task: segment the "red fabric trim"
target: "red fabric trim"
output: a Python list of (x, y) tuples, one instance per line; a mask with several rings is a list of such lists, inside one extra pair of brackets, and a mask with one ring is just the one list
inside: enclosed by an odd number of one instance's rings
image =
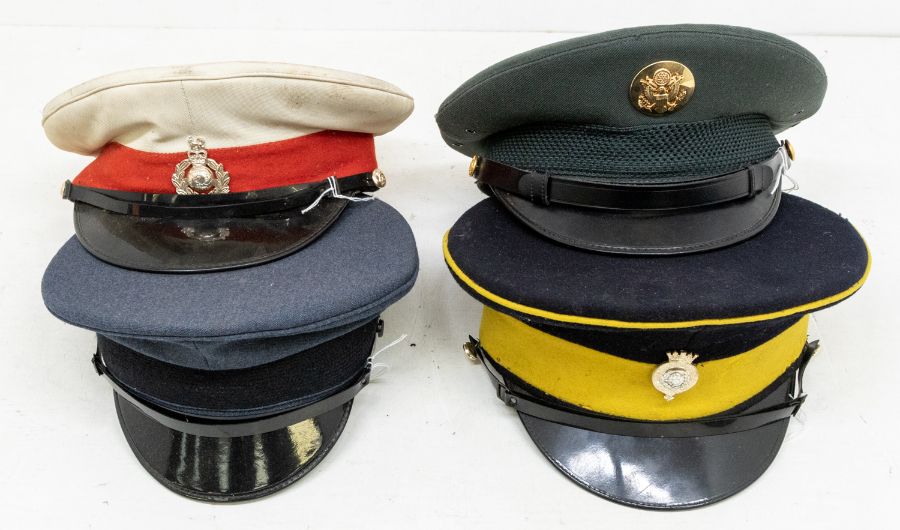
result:
[[(242, 192), (323, 180), (330, 176), (343, 177), (374, 170), (377, 166), (374, 149), (374, 140), (371, 134), (337, 131), (323, 131), (292, 139), (250, 146), (217, 149), (210, 146), (208, 156), (224, 166), (230, 175), (230, 188), (232, 192)], [(114, 190), (169, 194), (176, 193), (171, 179), (177, 164), (186, 158), (187, 146), (185, 141), (185, 151), (180, 153), (154, 153), (139, 151), (117, 143), (109, 143), (93, 161), (72, 181), (76, 185)]]

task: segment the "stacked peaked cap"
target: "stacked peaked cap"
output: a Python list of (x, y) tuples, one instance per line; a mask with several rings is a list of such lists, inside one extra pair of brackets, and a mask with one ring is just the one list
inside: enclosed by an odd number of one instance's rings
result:
[(803, 402), (802, 373), (818, 344), (807, 341), (808, 314), (850, 297), (864, 282), (871, 258), (861, 237), (848, 221), (817, 204), (782, 192), (781, 181), (793, 158), (793, 147), (774, 136), (816, 112), (827, 88), (823, 67), (809, 51), (779, 36), (745, 28), (681, 25), (625, 29), (559, 42), (506, 59), (471, 78), (444, 101), (436, 118), (449, 146), (473, 158), (469, 172), (489, 198), (473, 206), (449, 229), (444, 246), (445, 260), (459, 285), (484, 305), (480, 336), (465, 345), (469, 357), (483, 362), (500, 399), (516, 410), (530, 437), (549, 461), (578, 485), (612, 501), (643, 508), (678, 509), (710, 504), (743, 490), (764, 472), (779, 450), (790, 419)]
[(60, 320), (98, 333), (94, 367), (112, 383), (119, 421), (133, 453), (154, 478), (181, 495), (209, 501), (243, 500), (273, 493), (305, 475), (330, 451), (345, 426), (354, 396), (368, 382), (370, 354), (383, 325), (378, 315), (412, 288), (419, 264), (411, 230), (399, 212), (369, 195), (387, 182), (376, 163), (373, 137), (391, 131), (412, 112), (413, 100), (398, 88), (377, 79), (322, 68), (270, 63), (226, 63), (130, 71), (106, 76), (75, 87), (52, 100), (44, 110), (44, 128), (50, 140), (59, 148), (96, 158), (63, 189), (64, 197), (74, 202), (75, 237), (66, 242), (46, 269), (42, 287), (45, 304)]

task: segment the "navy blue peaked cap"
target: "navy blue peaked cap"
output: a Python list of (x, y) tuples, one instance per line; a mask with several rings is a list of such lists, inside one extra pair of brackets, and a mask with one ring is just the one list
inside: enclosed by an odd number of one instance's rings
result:
[(494, 309), (516, 317), (559, 325), (643, 329), (673, 329), (767, 321), (787, 316), (804, 314), (835, 304), (856, 292), (864, 284), (870, 265), (870, 255), (863, 239), (847, 219), (813, 202), (787, 194), (773, 222), (759, 234), (736, 245), (703, 253), (679, 256), (622, 256), (594, 253), (548, 241), (521, 224), (494, 199), (486, 199), (466, 212), (449, 231), (444, 244), (445, 260), (458, 283), (475, 298)]
[(93, 257), (73, 236), (52, 260), (43, 278), (42, 291), (47, 308), (65, 322), (97, 332), (98, 344), (94, 365), (114, 385), (116, 409), (125, 437), (141, 464), (164, 486), (186, 497), (215, 502), (246, 500), (274, 493), (304, 476), (328, 454), (345, 427), (355, 394), (367, 383), (373, 346), (383, 324), (379, 314), (409, 291), (418, 275), (418, 256), (412, 232), (401, 215), (385, 203), (375, 200), (351, 203), (324, 234), (303, 250), (261, 265), (234, 270), (188, 274), (154, 273), (120, 268)]

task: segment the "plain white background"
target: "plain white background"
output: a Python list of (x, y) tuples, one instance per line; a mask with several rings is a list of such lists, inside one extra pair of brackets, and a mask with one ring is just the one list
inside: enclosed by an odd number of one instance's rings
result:
[[(136, 4), (100, 1), (7, 3), (0, 17), (0, 140), (3, 156), (0, 172), (0, 518), (1, 528), (486, 528), (621, 527), (758, 528), (801, 527), (829, 528), (890, 526), (900, 494), (897, 413), (900, 373), (895, 334), (900, 327), (898, 312), (897, 89), (900, 84), (900, 14), (895, 2), (845, 2), (830, 8), (823, 2), (756, 1), (730, 5), (689, 0), (678, 2), (429, 2), (374, 0), (361, 3), (159, 1)], [(513, 413), (494, 398), (482, 369), (466, 361), (459, 346), (477, 327), (480, 307), (454, 284), (441, 260), (440, 239), (453, 220), (482, 197), (465, 175), (466, 159), (443, 145), (432, 118), (441, 100), (463, 81), (490, 64), (521, 51), (583, 33), (636, 25), (679, 22), (712, 22), (746, 25), (785, 34), (812, 50), (825, 65), (831, 82), (824, 106), (816, 116), (787, 133), (799, 152), (791, 175), (801, 183), (799, 193), (849, 217), (866, 238), (875, 257), (871, 279), (857, 296), (814, 317), (823, 348), (807, 372), (809, 400), (772, 467), (759, 481), (733, 499), (691, 512), (651, 513), (617, 506), (585, 492), (563, 477), (538, 453)], [(134, 459), (116, 421), (109, 387), (94, 374), (89, 361), (95, 343), (91, 333), (57, 322), (42, 306), (39, 285), (44, 266), (72, 232), (70, 205), (57, 198), (60, 182), (75, 175), (89, 160), (53, 149), (40, 129), (40, 109), (54, 95), (89, 78), (127, 68), (223, 60), (268, 60), (315, 64), (370, 74), (397, 84), (416, 98), (416, 113), (392, 134), (378, 139), (379, 160), (391, 183), (378, 195), (401, 211), (416, 232), (421, 260), (420, 280), (409, 296), (387, 311), (385, 343), (406, 332), (408, 339), (378, 358), (392, 367), (360, 395), (344, 435), (320, 466), (293, 487), (261, 501), (221, 506), (188, 501), (159, 486)]]

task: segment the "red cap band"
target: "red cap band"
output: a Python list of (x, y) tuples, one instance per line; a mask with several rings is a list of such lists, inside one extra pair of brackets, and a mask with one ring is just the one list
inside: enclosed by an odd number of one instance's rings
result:
[[(374, 148), (374, 140), (372, 134), (337, 131), (323, 131), (292, 139), (249, 146), (224, 148), (209, 146), (208, 157), (223, 165), (230, 176), (230, 191), (243, 192), (324, 180), (330, 176), (340, 177), (373, 171), (377, 166)], [(187, 157), (187, 140), (184, 153), (154, 153), (139, 151), (117, 143), (109, 143), (93, 161), (72, 181), (75, 185), (113, 190), (167, 194), (177, 193), (171, 179), (176, 165)]]

